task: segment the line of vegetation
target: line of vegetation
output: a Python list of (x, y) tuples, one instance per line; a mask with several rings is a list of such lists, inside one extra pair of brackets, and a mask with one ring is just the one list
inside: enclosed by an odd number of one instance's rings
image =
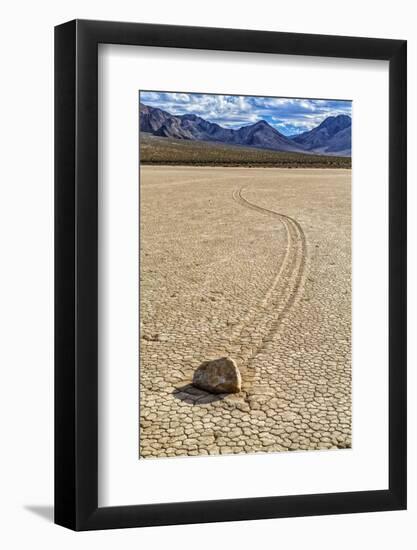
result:
[(282, 152), (210, 142), (182, 140), (158, 137), (145, 133), (140, 134), (140, 160), (143, 165), (188, 165), (192, 166), (269, 167), (302, 168), (351, 168), (351, 157), (346, 157), (304, 154), (290, 152)]

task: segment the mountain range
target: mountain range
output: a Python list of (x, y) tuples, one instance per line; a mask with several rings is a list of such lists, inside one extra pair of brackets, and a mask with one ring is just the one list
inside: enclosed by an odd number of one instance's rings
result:
[(163, 110), (140, 103), (139, 117), (140, 131), (163, 137), (186, 140), (213, 141), (226, 144), (247, 146), (278, 151), (346, 156), (351, 156), (351, 119), (348, 115), (329, 116), (321, 124), (309, 131), (294, 136), (285, 136), (264, 120), (236, 129), (225, 128), (215, 123), (210, 122), (194, 114), (174, 115)]

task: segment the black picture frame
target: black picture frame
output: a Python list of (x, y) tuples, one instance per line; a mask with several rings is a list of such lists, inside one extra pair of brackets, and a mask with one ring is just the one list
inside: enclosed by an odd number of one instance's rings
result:
[[(74, 20), (55, 27), (55, 345), (55, 523), (76, 530), (86, 530), (270, 518), (395, 510), (406, 509), (406, 41), (212, 28), (205, 28), (97, 21)], [(117, 44), (346, 58), (384, 60), (389, 61), (389, 489), (328, 494), (317, 494), (110, 507), (98, 507), (98, 313), (98, 44)]]

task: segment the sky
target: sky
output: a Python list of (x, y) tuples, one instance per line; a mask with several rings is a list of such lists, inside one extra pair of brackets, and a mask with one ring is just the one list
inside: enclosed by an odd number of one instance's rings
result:
[(140, 92), (140, 102), (153, 107), (157, 107), (174, 115), (189, 114), (195, 114), (209, 121), (227, 128), (237, 128), (254, 123), (260, 120), (265, 120), (284, 135), (294, 135), (310, 130), (318, 125), (327, 117), (342, 114), (351, 115), (352, 101), (313, 99), (301, 99), (277, 97), (241, 96), (190, 93), (152, 92)]

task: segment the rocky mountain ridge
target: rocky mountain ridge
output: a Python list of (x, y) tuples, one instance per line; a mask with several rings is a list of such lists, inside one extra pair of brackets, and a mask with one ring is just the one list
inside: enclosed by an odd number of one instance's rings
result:
[(139, 117), (140, 131), (163, 137), (187, 140), (214, 141), (226, 144), (239, 145), (279, 151), (291, 152), (351, 156), (351, 118), (345, 114), (326, 118), (320, 125), (313, 129), (295, 136), (285, 136), (264, 120), (236, 129), (225, 128), (215, 123), (210, 122), (194, 114), (174, 115), (163, 110), (140, 103)]

